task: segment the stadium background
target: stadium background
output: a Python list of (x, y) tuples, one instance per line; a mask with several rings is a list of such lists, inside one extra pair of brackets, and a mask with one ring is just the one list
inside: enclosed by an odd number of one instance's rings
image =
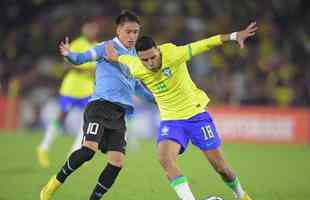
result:
[[(255, 199), (294, 199), (310, 199), (310, 194), (308, 189), (310, 177), (309, 173), (310, 111), (310, 58), (310, 16), (309, 7), (305, 0), (267, 0), (257, 1), (201, 0), (181, 1), (165, 0), (151, 1), (147, 0), (97, 1), (51, 1), (45, 0), (13, 1), (5, 0), (0, 2), (0, 45), (0, 133), (1, 159), (0, 178), (9, 183), (0, 188), (0, 200), (20, 199), (16, 193), (27, 193), (24, 199), (34, 199), (50, 173), (60, 166), (65, 157), (62, 152), (67, 150), (72, 138), (66, 137), (55, 144), (57, 150), (52, 152), (55, 162), (50, 170), (44, 171), (37, 166), (34, 156), (35, 148), (41, 138), (46, 121), (56, 113), (58, 88), (64, 74), (63, 60), (57, 51), (58, 42), (67, 36), (73, 39), (79, 35), (81, 24), (89, 17), (95, 17), (101, 26), (101, 37), (103, 41), (114, 35), (114, 17), (123, 9), (130, 9), (140, 15), (143, 23), (142, 33), (154, 36), (159, 43), (171, 41), (177, 44), (183, 44), (216, 34), (237, 30), (244, 27), (251, 21), (257, 21), (259, 28), (257, 35), (246, 42), (246, 49), (241, 51), (236, 44), (227, 44), (191, 60), (190, 71), (195, 82), (211, 96), (210, 111), (214, 115), (219, 129), (226, 142), (225, 151), (229, 160), (239, 173), (253, 195)], [(155, 108), (137, 100), (138, 112), (129, 126), (132, 137), (128, 162), (130, 172), (120, 180), (119, 187), (126, 187), (122, 194), (117, 193), (118, 188), (110, 193), (110, 198), (121, 199), (151, 199), (176, 198), (166, 185), (155, 156), (155, 147), (153, 139), (158, 120)], [(204, 170), (204, 176), (197, 172), (204, 167), (195, 167), (188, 163), (204, 163), (196, 150), (192, 149), (180, 162), (193, 180), (194, 191), (202, 197), (205, 191), (213, 191), (230, 199), (230, 194), (210, 169)], [(89, 186), (88, 190), (78, 184), (60, 193), (59, 197), (68, 198), (85, 199), (96, 177), (91, 169), (103, 166), (99, 158), (90, 166), (86, 166), (84, 173), (89, 173), (89, 180), (84, 180)], [(66, 133), (75, 134), (74, 111), (67, 120)], [(127, 186), (133, 176), (141, 177), (142, 181), (134, 187)], [(31, 178), (31, 184), (20, 180), (20, 177)], [(213, 188), (203, 189), (202, 184), (212, 184)], [(139, 173), (133, 170), (141, 167), (146, 168)], [(81, 173), (73, 178), (83, 180)], [(78, 193), (74, 192), (74, 187), (81, 188)], [(11, 187), (16, 188), (16, 192), (10, 191)], [(199, 178), (206, 178), (206, 183)], [(151, 178), (145, 181), (146, 175)], [(270, 179), (268, 184), (264, 181)]]

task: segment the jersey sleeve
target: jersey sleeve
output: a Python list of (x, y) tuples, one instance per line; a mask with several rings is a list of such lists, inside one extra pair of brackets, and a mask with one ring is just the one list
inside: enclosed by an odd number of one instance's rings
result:
[(171, 44), (169, 49), (168, 51), (170, 55), (170, 59), (173, 64), (180, 64), (188, 61), (194, 56), (196, 56), (213, 48), (214, 47), (221, 45), (222, 43), (220, 35), (218, 35), (212, 37), (195, 42), (186, 45), (180, 46), (176, 46), (172, 44)]
[[(70, 46), (70, 50), (75, 52), (78, 53), (82, 53), (86, 50), (88, 49), (85, 49), (85, 44), (80, 42), (74, 42), (74, 40)], [(94, 61), (90, 62), (87, 62), (81, 65), (77, 65), (76, 67), (87, 70), (94, 70), (96, 67), (96, 62)]]
[(131, 73), (134, 77), (139, 78), (138, 76), (139, 72), (139, 66), (143, 66), (143, 65), (138, 57), (134, 56), (126, 55), (121, 55), (120, 57), (119, 55), (118, 62), (121, 64), (128, 66), (129, 69)]
[(92, 48), (89, 50), (85, 52), (81, 53), (73, 51), (70, 51), (69, 55), (66, 57), (70, 63), (77, 65), (79, 65), (83, 64), (87, 62), (94, 61), (104, 58), (105, 54), (105, 50), (104, 43), (102, 43), (97, 45), (95, 46), (97, 47)]

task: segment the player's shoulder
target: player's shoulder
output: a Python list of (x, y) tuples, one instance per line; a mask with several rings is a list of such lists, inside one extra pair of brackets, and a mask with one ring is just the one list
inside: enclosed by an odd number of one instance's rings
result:
[(116, 43), (114, 39), (109, 39), (111, 40), (107, 40), (99, 42), (96, 46), (97, 47), (104, 47), (108, 44), (110, 43), (115, 44), (116, 44)]
[(70, 44), (70, 48), (76, 51), (83, 51), (90, 48), (94, 46), (94, 43), (92, 43), (86, 38), (82, 36), (79, 37), (73, 40)]
[(161, 45), (159, 45), (159, 48), (162, 50), (160, 51), (165, 51), (174, 50), (177, 46), (175, 44), (171, 43), (165, 43)]
[(172, 43), (167, 43), (163, 44), (159, 46), (163, 59), (165, 63), (165, 64), (169, 65), (173, 62), (175, 58), (175, 54), (178, 54), (178, 49), (176, 45)]
[(112, 40), (105, 40), (107, 41), (102, 41), (96, 44), (96, 46), (101, 47), (99, 46), (103, 46), (104, 47), (107, 43), (111, 41)]
[(79, 37), (75, 38), (75, 39), (71, 41), (70, 46), (76, 46), (81, 45), (86, 43), (86, 39), (83, 37)]
[(177, 46), (175, 44), (171, 43), (167, 43), (160, 45), (159, 48), (164, 58), (165, 56), (166, 58), (172, 56), (170, 55), (174, 55), (177, 51)]

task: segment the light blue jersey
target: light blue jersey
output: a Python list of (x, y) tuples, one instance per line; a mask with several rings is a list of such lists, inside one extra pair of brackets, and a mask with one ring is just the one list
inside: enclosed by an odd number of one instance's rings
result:
[(103, 42), (99, 44), (95, 47), (83, 53), (70, 52), (67, 58), (72, 64), (79, 65), (88, 61), (97, 60), (96, 71), (95, 90), (89, 102), (97, 100), (104, 100), (112, 102), (120, 105), (125, 108), (127, 114), (133, 113), (134, 109), (132, 96), (135, 95), (142, 97), (151, 101), (153, 100), (153, 96), (145, 88), (140, 81), (136, 79), (131, 75), (127, 66), (116, 63), (112, 63), (106, 60), (105, 57), (106, 53), (105, 50), (107, 43), (111, 41), (114, 47), (119, 55), (128, 54), (128, 55), (137, 56), (135, 48), (129, 50), (121, 43), (117, 37), (112, 40)]

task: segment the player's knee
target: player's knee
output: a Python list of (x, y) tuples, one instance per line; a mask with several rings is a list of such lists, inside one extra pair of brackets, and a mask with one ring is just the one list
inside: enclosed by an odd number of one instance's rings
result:
[(90, 141), (86, 141), (84, 142), (83, 142), (82, 146), (85, 147), (86, 147), (94, 151), (95, 153), (98, 149), (98, 144), (99, 143)]
[(85, 162), (91, 160), (95, 154), (95, 151), (87, 147), (83, 146), (80, 150), (80, 154), (82, 158), (83, 156), (83, 159)]
[(117, 159), (109, 160), (108, 162), (114, 166), (121, 168), (123, 167), (124, 163), (123, 159), (119, 159), (121, 158)]
[(123, 167), (124, 163), (124, 154), (120, 152), (113, 151), (109, 151), (107, 154), (108, 160), (108, 162), (114, 166), (121, 168)]

